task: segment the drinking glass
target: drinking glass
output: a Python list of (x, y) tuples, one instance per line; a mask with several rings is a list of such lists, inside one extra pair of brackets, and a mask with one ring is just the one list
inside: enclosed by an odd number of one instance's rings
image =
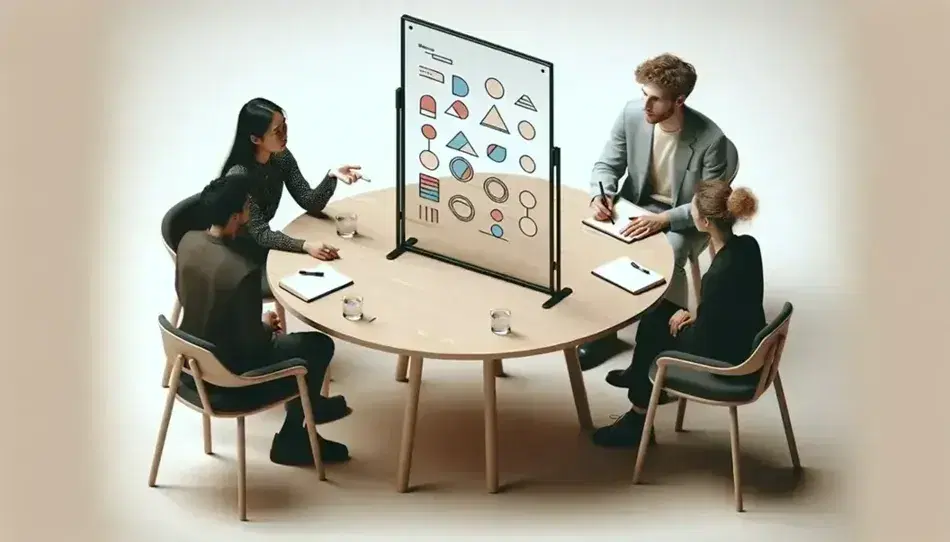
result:
[(362, 319), (363, 315), (363, 301), (362, 297), (353, 295), (348, 295), (343, 297), (343, 305), (342, 309), (344, 318), (351, 321), (358, 321)]
[(357, 214), (350, 212), (342, 212), (336, 214), (334, 218), (335, 219), (337, 235), (342, 238), (347, 239), (353, 238), (357, 232)]
[(511, 311), (507, 309), (494, 309), (490, 312), (491, 322), (491, 331), (497, 335), (507, 335), (510, 333)]

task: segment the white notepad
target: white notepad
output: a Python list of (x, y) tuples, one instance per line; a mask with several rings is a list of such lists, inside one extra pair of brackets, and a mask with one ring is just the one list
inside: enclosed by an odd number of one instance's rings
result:
[(628, 257), (621, 257), (602, 265), (592, 271), (594, 275), (634, 295), (642, 293), (664, 284), (666, 280), (663, 276), (639, 264)]
[(322, 272), (323, 276), (304, 275), (299, 272), (283, 277), (279, 282), (279, 286), (296, 297), (308, 303), (354, 284), (352, 279), (336, 270), (330, 264), (322, 264), (315, 267), (304, 269), (300, 271), (313, 272)]
[(622, 230), (628, 225), (632, 217), (652, 215), (653, 213), (634, 204), (622, 198), (618, 198), (614, 203), (614, 224), (609, 221), (599, 221), (590, 216), (582, 220), (583, 224), (613, 237), (626, 243), (631, 243), (636, 239), (621, 235)]

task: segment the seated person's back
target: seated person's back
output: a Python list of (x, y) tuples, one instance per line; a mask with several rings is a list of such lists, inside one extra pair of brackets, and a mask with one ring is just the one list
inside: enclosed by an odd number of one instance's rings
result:
[[(342, 418), (350, 412), (342, 396), (327, 398), (320, 395), (323, 379), (334, 352), (333, 340), (319, 332), (283, 334), (283, 324), (272, 311), (267, 312), (262, 320), (261, 267), (244, 256), (234, 245), (236, 235), (248, 220), (251, 189), (255, 180), (251, 175), (237, 174), (212, 181), (202, 192), (201, 203), (211, 225), (208, 230), (187, 232), (179, 243), (176, 255), (176, 289), (183, 311), (181, 330), (212, 344), (218, 359), (231, 373), (240, 374), (293, 358), (306, 360), (308, 393), (317, 424)], [(287, 404), (287, 414), (282, 429), (275, 435), (270, 458), (277, 463), (291, 465), (313, 465), (313, 460), (301, 401), (297, 398)], [(295, 394), (299, 388), (295, 376), (243, 388), (207, 387), (212, 404), (226, 404), (235, 410), (252, 410)], [(342, 444), (325, 440), (317, 435), (323, 461), (332, 462), (348, 459), (348, 449)], [(190, 375), (182, 374), (181, 387), (196, 391), (196, 383)]]

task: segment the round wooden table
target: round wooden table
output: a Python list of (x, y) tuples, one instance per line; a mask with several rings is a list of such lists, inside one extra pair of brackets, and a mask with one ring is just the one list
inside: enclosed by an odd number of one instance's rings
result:
[[(591, 269), (624, 254), (668, 278), (672, 276), (673, 252), (664, 235), (656, 235), (628, 245), (580, 224), (590, 213), (588, 194), (576, 189), (562, 187), (562, 286), (574, 289), (572, 294), (550, 309), (541, 308), (548, 295), (410, 252), (389, 261), (385, 256), (395, 248), (395, 189), (384, 189), (332, 202), (325, 211), (328, 216), (343, 210), (357, 213), (359, 234), (351, 239), (338, 238), (333, 221), (304, 214), (283, 229), (290, 236), (332, 244), (340, 249), (341, 258), (331, 265), (354, 280), (353, 286), (307, 304), (278, 287), (279, 278), (321, 263), (307, 255), (272, 250), (267, 261), (267, 277), (277, 302), (301, 321), (337, 339), (398, 355), (396, 380), (409, 382), (396, 486), (401, 493), (407, 491), (424, 358), (483, 361), (486, 463), (486, 481), (489, 492), (498, 491), (496, 379), (502, 372), (500, 360), (563, 351), (580, 425), (586, 431), (593, 427), (585, 386), (576, 351), (576, 346), (630, 325), (665, 293), (665, 286), (634, 296), (592, 275)], [(345, 320), (342, 316), (343, 293), (363, 296), (365, 313), (376, 318), (373, 322)], [(490, 310), (502, 307), (511, 311), (511, 335), (499, 336), (490, 331)]]

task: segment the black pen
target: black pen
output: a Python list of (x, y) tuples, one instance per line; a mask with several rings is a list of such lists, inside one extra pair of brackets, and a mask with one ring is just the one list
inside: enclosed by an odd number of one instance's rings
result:
[(307, 276), (322, 277), (325, 275), (322, 271), (317, 271), (301, 270), (300, 269), (299, 274)]
[(640, 266), (636, 263), (632, 261), (629, 263), (635, 268), (641, 271), (646, 274), (650, 274), (648, 273), (650, 272)]
[[(599, 182), (599, 186), (600, 192), (604, 206), (607, 207), (607, 199), (602, 182)], [(607, 209), (610, 213), (609, 219), (613, 225), (615, 222), (612, 215), (613, 213), (611, 209)]]

